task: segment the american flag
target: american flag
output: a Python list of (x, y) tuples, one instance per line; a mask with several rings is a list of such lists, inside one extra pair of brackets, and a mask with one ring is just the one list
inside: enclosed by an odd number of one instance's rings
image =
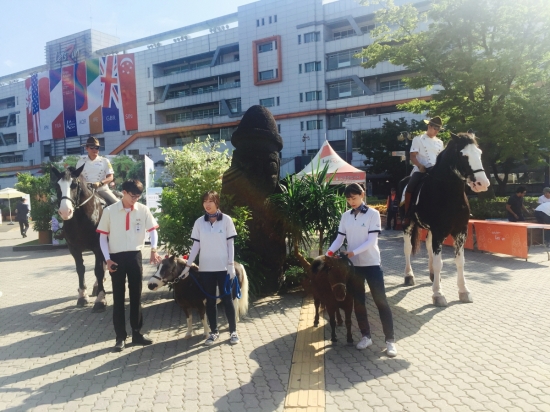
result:
[(35, 141), (39, 141), (40, 120), (39, 105), (38, 82), (38, 74), (33, 74), (31, 77), (31, 105), (33, 121), (33, 130), (35, 138)]

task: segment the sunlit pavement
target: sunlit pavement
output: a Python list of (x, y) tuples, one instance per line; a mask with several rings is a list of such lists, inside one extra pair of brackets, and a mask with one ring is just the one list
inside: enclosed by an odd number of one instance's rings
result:
[[(209, 411), (282, 411), (294, 393), (289, 388), (293, 355), (302, 311), (308, 309), (299, 293), (266, 297), (252, 302), (248, 318), (237, 324), (241, 343), (234, 346), (228, 344), (227, 325), (221, 314), (221, 343), (205, 348), (201, 334), (183, 340), (187, 327), (184, 314), (173, 301), (167, 288), (152, 293), (143, 285), (144, 330), (156, 343), (147, 347), (129, 345), (122, 353), (113, 353), (112, 294), (107, 295), (109, 306), (105, 313), (91, 313), (91, 304), (86, 308), (76, 308), (78, 282), (73, 261), (67, 250), (12, 252), (12, 246), (37, 238), (31, 230), (27, 239), (21, 239), (18, 225), (0, 236), (0, 411), (48, 410)], [(466, 252), (466, 277), (475, 302), (470, 305), (458, 302), (453, 254), (451, 248), (444, 248), (443, 288), (449, 304), (446, 309), (431, 306), (431, 284), (427, 275), (427, 260), (425, 249), (412, 261), (418, 284), (413, 287), (402, 287), (403, 255), (399, 232), (382, 232), (380, 243), (388, 297), (392, 307), (399, 353), (395, 359), (387, 358), (378, 313), (369, 296), (367, 300), (374, 345), (362, 352), (345, 344), (344, 327), (338, 327), (339, 342), (333, 346), (328, 340), (315, 351), (321, 354), (319, 368), (324, 368), (324, 406), (310, 410), (443, 411), (550, 410), (550, 364), (548, 353), (550, 334), (550, 270), (545, 251), (535, 249), (530, 261), (473, 252)], [(93, 256), (88, 253), (84, 259), (88, 269), (87, 282), (90, 291), (93, 284)], [(307, 404), (298, 399), (290, 410), (307, 410)], [(154, 269), (144, 262), (146, 279)], [(198, 333), (202, 329), (195, 315), (195, 328)], [(354, 339), (360, 339), (354, 322)], [(331, 336), (326, 325), (325, 338)]]

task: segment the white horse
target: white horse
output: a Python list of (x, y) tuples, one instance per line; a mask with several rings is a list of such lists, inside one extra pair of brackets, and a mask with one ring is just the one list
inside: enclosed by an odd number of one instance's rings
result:
[(444, 240), (450, 235), (454, 237), (455, 261), (457, 269), (459, 298), (461, 302), (474, 302), (471, 293), (467, 287), (464, 272), (464, 245), (467, 235), (467, 229), (470, 211), (465, 192), (465, 184), (469, 185), (475, 193), (488, 190), (490, 183), (483, 169), (480, 151), (474, 134), (462, 133), (457, 135), (451, 134), (452, 138), (444, 149), (438, 156), (436, 164), (414, 190), (411, 207), (411, 223), (404, 228), (405, 278), (405, 285), (410, 286), (416, 284), (410, 261), (410, 255), (417, 251), (420, 240), (420, 227), (429, 230), (426, 242), (429, 258), (429, 270), (433, 293), (433, 304), (437, 306), (447, 306), (447, 302), (443, 293), (440, 276), (443, 265), (441, 251)]

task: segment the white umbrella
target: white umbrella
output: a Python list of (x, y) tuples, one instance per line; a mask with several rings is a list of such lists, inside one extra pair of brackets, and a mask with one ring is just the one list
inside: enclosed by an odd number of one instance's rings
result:
[(9, 224), (13, 225), (13, 223), (11, 215), (11, 204), (9, 201), (10, 199), (23, 197), (27, 195), (24, 193), (12, 188), (6, 188), (1, 190), (0, 191), (0, 199), (8, 199), (8, 202), (10, 214), (10, 222)]

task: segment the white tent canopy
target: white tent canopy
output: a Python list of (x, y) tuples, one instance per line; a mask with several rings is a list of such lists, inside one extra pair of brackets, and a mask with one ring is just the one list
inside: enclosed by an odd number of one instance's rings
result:
[(364, 185), (366, 181), (366, 172), (358, 169), (354, 167), (341, 158), (333, 149), (330, 145), (328, 141), (325, 141), (319, 151), (308, 165), (295, 176), (301, 177), (307, 174), (312, 174), (323, 169), (327, 163), (329, 164), (327, 174), (327, 180), (333, 177), (331, 183), (335, 185), (340, 184), (358, 183)]
[(10, 199), (17, 198), (25, 197), (28, 196), (24, 193), (12, 188), (6, 188), (1, 190), (0, 191), (0, 199), (8, 199), (9, 210), (10, 216), (10, 224), (13, 224), (11, 214), (11, 204), (9, 201)]

